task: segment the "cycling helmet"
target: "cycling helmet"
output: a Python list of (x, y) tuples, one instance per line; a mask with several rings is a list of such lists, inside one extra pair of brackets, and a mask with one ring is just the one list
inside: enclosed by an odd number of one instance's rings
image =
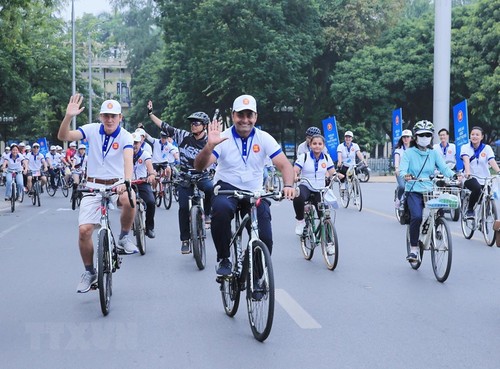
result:
[(169, 137), (169, 134), (167, 132), (163, 131), (161, 131), (160, 134), (162, 137)]
[(311, 137), (315, 135), (321, 135), (321, 132), (319, 128), (312, 126), (314, 127), (309, 127), (306, 131), (306, 136), (311, 136)]
[(210, 123), (210, 119), (208, 115), (206, 113), (202, 112), (196, 112), (192, 114), (186, 119), (190, 120), (201, 121), (204, 126), (208, 125)]
[(434, 127), (433, 123), (427, 120), (422, 120), (415, 123), (415, 124), (413, 128), (415, 134), (424, 133), (434, 133)]

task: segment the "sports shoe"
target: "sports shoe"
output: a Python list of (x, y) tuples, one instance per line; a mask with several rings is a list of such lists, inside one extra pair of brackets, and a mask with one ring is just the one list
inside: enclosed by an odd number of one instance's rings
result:
[(191, 252), (189, 242), (188, 240), (183, 240), (185, 241), (182, 241), (181, 249), (181, 253), (184, 254), (189, 254)]
[(81, 276), (81, 280), (77, 287), (77, 293), (84, 293), (88, 292), (91, 288), (92, 285), (97, 282), (97, 272), (96, 274), (94, 269), (94, 273), (90, 273), (89, 271), (85, 271)]
[(260, 301), (264, 297), (266, 293), (266, 289), (264, 280), (262, 278), (261, 280), (255, 281), (254, 284), (254, 289), (252, 293), (252, 298), (255, 300)]
[(397, 199), (395, 201), (395, 208), (398, 209), (400, 208), (400, 201), (401, 200)]
[(469, 219), (474, 219), (475, 217), (475, 215), (474, 210), (467, 210), (466, 214), (466, 218)]
[(145, 234), (148, 238), (152, 239), (155, 238), (155, 233), (153, 229), (146, 229)]
[(205, 229), (210, 229), (211, 225), (211, 220), (210, 216), (206, 216), (205, 219)]
[(130, 239), (128, 235), (125, 235), (124, 237), (118, 240), (118, 243), (117, 248), (125, 254), (133, 254), (139, 252), (134, 244)]
[(221, 260), (216, 271), (216, 274), (219, 276), (231, 276), (232, 274), (232, 265), (231, 261), (227, 258)]
[(328, 243), (327, 248), (326, 246), (327, 254), (327, 255), (331, 255), (330, 256), (335, 254), (335, 247), (333, 243)]
[(295, 230), (296, 235), (301, 236), (303, 233), (305, 225), (305, 220), (303, 219), (301, 220), (297, 220)]
[(412, 262), (418, 262), (418, 255), (415, 253), (410, 253), (406, 258), (407, 261)]

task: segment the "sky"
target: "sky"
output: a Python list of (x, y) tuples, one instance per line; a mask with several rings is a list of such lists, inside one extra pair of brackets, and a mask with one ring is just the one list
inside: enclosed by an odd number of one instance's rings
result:
[[(111, 13), (111, 7), (108, 0), (74, 0), (75, 14), (75, 18), (81, 17), (85, 13), (91, 13), (97, 15), (102, 12), (106, 11)], [(68, 6), (62, 12), (63, 18), (67, 20), (71, 20), (71, 13), (72, 3), (70, 0)]]

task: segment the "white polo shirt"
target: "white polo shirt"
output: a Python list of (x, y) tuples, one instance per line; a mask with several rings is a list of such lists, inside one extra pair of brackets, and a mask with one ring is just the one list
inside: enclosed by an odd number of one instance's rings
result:
[(339, 144), (337, 148), (337, 152), (342, 154), (342, 164), (345, 166), (351, 166), (355, 164), (356, 162), (356, 153), (361, 150), (360, 149), (357, 143), (350, 143), (352, 144), (348, 147), (344, 141), (343, 143)]
[(152, 161), (154, 164), (167, 162), (172, 163), (175, 161), (174, 154), (179, 152), (177, 148), (171, 143), (167, 141), (164, 145), (160, 139), (151, 139), (151, 138), (147, 141), (152, 144), (153, 148)]
[(237, 134), (234, 125), (221, 133), (221, 137), (229, 138), (216, 146), (213, 151), (218, 163), (214, 178), (215, 182), (221, 180), (243, 190), (254, 191), (258, 191), (262, 189), (263, 177), (263, 172), (265, 165), (266, 157), (273, 158), (282, 152), (281, 146), (277, 142), (270, 134), (259, 129), (255, 128), (247, 138), (243, 139)]
[[(470, 173), (484, 178), (490, 176), (488, 160), (496, 158), (490, 145), (485, 144), (481, 143), (481, 144), (476, 151), (471, 143), (461, 146), (460, 157), (468, 156), (470, 161)], [(478, 182), (483, 186), (486, 180), (477, 178)]]
[(301, 172), (300, 176), (303, 178), (307, 178), (312, 184), (312, 188), (307, 182), (300, 183), (313, 191), (314, 191), (325, 186), (325, 178), (329, 169), (334, 168), (334, 164), (330, 156), (321, 153), (317, 160), (311, 150), (309, 153), (303, 154), (298, 157), (294, 165), (300, 168)]
[(433, 149), (439, 153), (440, 153), (446, 163), (452, 163), (456, 164), (456, 148), (455, 144), (451, 143), (449, 143), (444, 147), (439, 143), (433, 145)]
[(39, 153), (35, 155), (32, 151), (26, 156), (26, 160), (28, 160), (28, 169), (33, 172), (38, 172), (41, 170), (43, 162), (45, 161), (44, 155), (39, 152)]
[(53, 154), (49, 151), (46, 155), (46, 160), (48, 160), (50, 165), (55, 168), (58, 167), (61, 162), (62, 155), (56, 152)]
[(78, 128), (82, 134), (84, 139), (87, 139), (89, 146), (87, 172), (87, 176), (104, 180), (117, 178), (124, 179), (124, 163), (123, 154), (124, 150), (133, 150), (133, 139), (131, 134), (123, 128), (119, 126), (111, 135), (106, 135), (103, 124), (99, 123), (91, 123)]
[(23, 170), (22, 163), (25, 159), (26, 160), (24, 156), (22, 154), (18, 154), (17, 158), (15, 159), (14, 160), (12, 154), (9, 154), (5, 159), (8, 163), (6, 168), (8, 171), (12, 171), (19, 172)]
[(77, 151), (77, 154), (73, 157), (74, 163), (75, 169), (76, 167), (77, 172), (83, 172), (85, 169), (87, 165), (88, 160), (88, 156), (89, 155), (85, 154), (82, 156), (79, 155)]
[(134, 161), (133, 174), (133, 179), (137, 179), (146, 178), (148, 174), (146, 164), (147, 160), (151, 160), (151, 154), (147, 151), (140, 148), (137, 154), (134, 154), (133, 163)]

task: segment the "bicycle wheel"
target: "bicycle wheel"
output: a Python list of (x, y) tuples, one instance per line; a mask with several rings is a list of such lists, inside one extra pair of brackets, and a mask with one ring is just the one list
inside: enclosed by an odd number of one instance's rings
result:
[[(420, 241), (419, 240), (420, 252), (420, 257), (418, 261), (414, 262), (410, 262), (411, 267), (415, 270), (417, 270), (420, 266), (422, 262), (423, 258), (424, 250)], [(411, 249), (410, 240), (410, 234), (409, 236), (410, 229), (410, 225), (407, 225), (406, 241), (407, 247), (407, 255), (410, 254)]]
[(41, 186), (39, 181), (36, 181), (34, 185), (35, 191), (33, 195), (35, 200), (34, 206), (35, 205), (41, 206), (40, 197), (41, 190)]
[(232, 317), (237, 313), (239, 305), (241, 288), (240, 290), (239, 279), (240, 274), (239, 265), (241, 265), (241, 247), (242, 237), (241, 232), (243, 231), (243, 227), (238, 234), (234, 233), (240, 228), (240, 220), (237, 214), (235, 216), (234, 229), (230, 247), (230, 257), (232, 264), (232, 275), (228, 277), (223, 278), (220, 280), (221, 284), (220, 289), (224, 308), (226, 315)]
[(336, 268), (338, 261), (338, 240), (336, 230), (333, 223), (332, 223), (331, 219), (325, 219), (323, 222), (323, 227), (321, 239), (322, 253), (328, 269), (332, 271)]
[(443, 217), (438, 217), (435, 222), (435, 226), (431, 240), (431, 260), (434, 273), (437, 280), (442, 283), (448, 278), (452, 262), (452, 243), (451, 234), (448, 225)]
[(482, 231), (483, 235), (485, 241), (488, 246), (492, 246), (495, 242), (496, 236), (493, 226), (495, 221), (498, 217), (497, 210), (493, 199), (489, 198), (484, 202), (483, 211)]
[(56, 192), (56, 188), (53, 188), (51, 184), (51, 180), (50, 176), (47, 180), (46, 187), (46, 191), (49, 196), (52, 197), (54, 196)]
[(459, 220), (460, 216), (460, 209), (458, 206), (458, 208), (450, 210), (450, 214), (451, 220), (455, 222)]
[(274, 191), (282, 192), (282, 178), (275, 173), (273, 176), (273, 185)]
[(173, 197), (177, 203), (179, 201), (178, 190), (177, 186), (178, 185), (174, 184), (172, 192), (173, 192)]
[[(396, 218), (399, 224), (401, 224), (400, 222), (402, 214), (402, 211), (400, 210), (401, 206), (397, 207), (395, 205), (395, 212)], [(398, 190), (397, 187), (394, 193), (394, 204), (396, 204), (396, 200), (398, 199), (397, 192), (398, 194)]]
[(15, 179), (13, 179), (13, 181), (11, 185), (11, 196), (10, 200), (11, 204), (11, 212), (14, 212), (15, 210), (15, 205), (17, 194), (17, 187), (15, 183)]
[(301, 249), (305, 259), (307, 260), (311, 260), (313, 256), (314, 252), (315, 244), (315, 238), (313, 226), (316, 215), (316, 211), (314, 206), (310, 204), (309, 210), (305, 215), (305, 224), (304, 231), (300, 239)]
[(370, 178), (370, 172), (367, 168), (364, 168), (359, 172), (358, 176), (359, 180), (364, 183), (368, 182)]
[[(275, 295), (273, 270), (270, 253), (266, 245), (261, 240), (254, 240), (251, 246), (252, 257), (253, 263), (252, 268), (249, 268), (247, 276), (247, 293), (246, 297), (247, 303), (249, 323), (254, 336), (258, 341), (263, 342), (269, 335), (272, 327), (274, 312)], [(253, 277), (253, 283), (250, 282)]]
[(35, 206), (36, 204), (36, 194), (37, 190), (35, 186), (35, 183), (32, 184), (31, 196), (31, 200), (33, 205)]
[(156, 189), (154, 195), (155, 193), (155, 202), (157, 207), (160, 207), (162, 202), (163, 193), (163, 189), (159, 179), (158, 181), (157, 179)]
[(461, 226), (462, 232), (465, 238), (467, 239), (471, 239), (474, 233), (475, 229), (475, 220), (473, 219), (468, 219), (466, 215), (469, 202), (469, 194), (465, 194), (463, 200), (462, 199), (461, 214)]
[(191, 237), (192, 244), (193, 250), (193, 255), (195, 259), (197, 266), (200, 270), (204, 270), (206, 263), (205, 236), (204, 215), (201, 207), (197, 205), (193, 205), (191, 209), (190, 217)]
[(77, 196), (78, 198), (77, 192), (75, 188), (73, 188), (72, 191), (71, 200), (71, 204), (72, 210), (74, 210), (76, 209), (77, 201)]
[(136, 212), (133, 224), (133, 231), (135, 235), (136, 239), (136, 245), (141, 255), (145, 255), (146, 251), (145, 225), (145, 218), (144, 209), (142, 204), (137, 204)]
[(360, 211), (362, 210), (362, 196), (360, 183), (358, 179), (355, 179), (353, 182), (353, 201), (359, 212)]
[(169, 182), (164, 185), (164, 186), (163, 200), (164, 206), (166, 210), (170, 209), (172, 202), (172, 186), (170, 182)]
[(110, 237), (108, 231), (105, 229), (101, 229), (98, 234), (97, 261), (98, 282), (101, 310), (104, 316), (108, 315), (110, 306), (112, 291), (112, 269), (110, 249)]
[(346, 208), (348, 207), (350, 198), (349, 197), (349, 182), (345, 183), (345, 189), (342, 188), (344, 187), (343, 185), (340, 181), (339, 184), (339, 195), (341, 203), (344, 208)]
[(62, 191), (64, 197), (68, 197), (69, 193), (69, 186), (66, 181), (64, 177), (61, 177), (60, 183), (61, 187), (61, 191)]

